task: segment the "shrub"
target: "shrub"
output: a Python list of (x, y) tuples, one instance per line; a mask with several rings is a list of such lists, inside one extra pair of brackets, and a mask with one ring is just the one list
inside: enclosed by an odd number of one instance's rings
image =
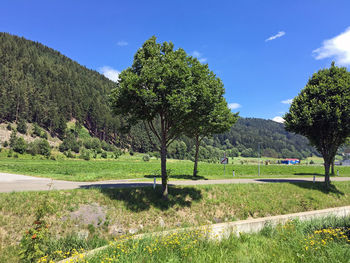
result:
[(102, 152), (101, 154), (101, 158), (102, 158), (106, 159), (107, 157), (107, 152)]
[(22, 154), (26, 151), (27, 147), (27, 144), (22, 137), (20, 137), (16, 139), (13, 145), (12, 149), (16, 152)]
[(47, 132), (46, 131), (42, 131), (40, 137), (47, 140), (48, 138)]
[(115, 159), (119, 158), (122, 154), (122, 151), (121, 150), (117, 148), (114, 152), (114, 157)]
[(8, 153), (7, 157), (12, 157), (13, 153), (13, 150), (11, 148), (10, 151)]
[(129, 153), (131, 157), (132, 155), (133, 157), (134, 153), (131, 149)]
[(90, 152), (88, 150), (84, 149), (83, 149), (79, 157), (79, 158), (89, 161), (90, 159)]
[(146, 155), (144, 155), (142, 159), (144, 159), (142, 160), (146, 162), (150, 161), (150, 157), (147, 153)]
[(64, 155), (68, 158), (75, 158), (75, 157), (69, 149), (68, 151), (64, 152)]
[(311, 159), (310, 164), (314, 164), (314, 161), (312, 160)]
[(14, 156), (14, 158), (18, 158), (18, 154), (14, 154), (13, 158)]
[(10, 123), (8, 123), (7, 128), (7, 130), (11, 131), (12, 129), (12, 127)]
[(37, 154), (43, 155), (47, 157), (49, 157), (51, 153), (51, 148), (47, 140), (43, 139), (38, 139), (28, 144), (27, 151), (29, 153), (34, 156)]
[(74, 151), (75, 153), (79, 153), (80, 149), (82, 144), (81, 141), (77, 141), (73, 134), (71, 133), (70, 132), (59, 146), (59, 150), (62, 152), (64, 152), (70, 150)]
[(33, 133), (35, 136), (39, 136), (40, 138), (42, 130), (41, 129), (36, 122), (35, 124), (34, 122)]
[(27, 132), (27, 125), (24, 119), (20, 119), (20, 120), (17, 126), (17, 130), (19, 133), (26, 134)]
[(3, 144), (3, 147), (8, 147), (8, 142), (6, 140)]

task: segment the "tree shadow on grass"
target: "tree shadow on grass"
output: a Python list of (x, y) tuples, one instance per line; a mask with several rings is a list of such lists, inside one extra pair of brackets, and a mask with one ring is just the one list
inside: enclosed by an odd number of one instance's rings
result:
[(318, 173), (294, 173), (294, 175), (307, 175), (314, 176), (312, 175), (319, 176), (323, 176), (324, 178), (324, 174)]
[(337, 196), (344, 195), (344, 193), (343, 192), (338, 190), (335, 185), (332, 184), (327, 188), (324, 182), (316, 182), (314, 183), (307, 180), (299, 179), (257, 179), (256, 181), (266, 182), (271, 183), (287, 183), (295, 185), (301, 188), (318, 190), (319, 191), (323, 193), (328, 194), (333, 193), (331, 194), (336, 194)]
[[(209, 179), (203, 176), (201, 176), (197, 175), (199, 176), (187, 175), (183, 174), (181, 175), (171, 175), (170, 174), (169, 179), (177, 179), (194, 180), (207, 180)], [(143, 177), (148, 178), (152, 178), (156, 177), (157, 178), (161, 178), (161, 175), (146, 175)]]
[[(101, 185), (96, 186), (102, 193), (107, 196), (112, 200), (118, 200), (124, 202), (126, 208), (134, 212), (139, 212), (148, 210), (152, 207), (155, 207), (164, 211), (174, 206), (187, 207), (191, 207), (193, 201), (197, 201), (202, 199), (202, 194), (200, 190), (193, 187), (184, 187), (182, 188), (168, 185), (169, 190), (168, 200), (162, 199), (162, 193), (161, 186), (157, 185), (156, 190), (151, 187), (127, 188), (109, 188), (101, 187)], [(82, 188), (92, 188), (91, 187), (82, 186)]]

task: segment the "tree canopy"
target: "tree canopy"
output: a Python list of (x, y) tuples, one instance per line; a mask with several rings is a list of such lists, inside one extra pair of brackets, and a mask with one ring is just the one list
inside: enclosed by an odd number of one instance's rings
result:
[[(199, 62), (188, 56), (182, 48), (174, 50), (174, 44), (166, 42), (160, 44), (156, 42), (156, 37), (152, 37), (145, 42), (135, 55), (133, 65), (121, 73), (117, 88), (113, 90), (111, 97), (112, 107), (116, 113), (125, 115), (130, 123), (135, 123), (140, 120), (144, 122), (146, 130), (151, 130), (158, 141), (152, 144), (160, 151), (163, 193), (164, 198), (168, 193), (167, 183), (168, 177), (166, 167), (167, 148), (173, 141), (188, 131), (188, 126), (195, 122), (198, 117), (194, 112), (199, 109), (199, 103), (203, 108), (212, 106), (208, 104), (200, 104), (201, 94), (209, 91), (207, 88), (208, 80), (203, 81), (201, 76), (202, 72), (198, 71)], [(212, 87), (217, 89), (218, 98), (223, 95), (223, 88), (220, 83)], [(221, 82), (214, 77), (208, 79), (214, 82)], [(212, 110), (202, 112), (205, 114), (211, 114)], [(213, 73), (207, 71), (207, 74), (213, 75)], [(148, 139), (152, 140), (151, 135)]]
[(207, 64), (202, 64), (195, 58), (189, 58), (192, 66), (191, 68), (193, 77), (193, 86), (195, 94), (195, 100), (192, 101), (191, 106), (191, 112), (185, 126), (186, 131), (186, 135), (195, 139), (195, 151), (193, 176), (197, 176), (197, 168), (199, 148), (201, 142), (204, 137), (226, 132), (237, 121), (238, 114), (232, 114), (223, 95), (224, 95), (224, 87), (222, 81), (216, 77), (214, 73), (210, 71)]
[(284, 116), (286, 129), (293, 132), (303, 135), (308, 138), (311, 144), (315, 146), (317, 150), (321, 153), (324, 159), (325, 173), (325, 180), (327, 187), (329, 184), (329, 169), (331, 164), (334, 160), (335, 155), (339, 146), (345, 143), (350, 134), (350, 73), (344, 68), (336, 67), (333, 62), (330, 68), (320, 70), (311, 77), (305, 87), (293, 101), (290, 108), (289, 112)]

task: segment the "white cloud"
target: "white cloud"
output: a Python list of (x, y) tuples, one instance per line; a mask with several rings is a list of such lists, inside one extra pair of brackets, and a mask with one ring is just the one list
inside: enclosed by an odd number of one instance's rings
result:
[(285, 35), (286, 33), (283, 31), (281, 31), (276, 34), (266, 39), (265, 42), (273, 40), (281, 37)]
[(294, 99), (289, 99), (281, 101), (281, 103), (286, 104), (292, 104), (293, 100)]
[(272, 119), (272, 120), (279, 123), (284, 123), (285, 121), (281, 116), (277, 116)]
[(123, 40), (120, 41), (119, 42), (118, 40), (117, 45), (122, 47), (124, 46), (127, 46), (128, 44), (129, 43)]
[(228, 106), (228, 108), (232, 110), (237, 109), (243, 106), (239, 105), (241, 104), (235, 103), (229, 103)]
[(313, 54), (317, 60), (332, 57), (333, 59), (334, 57), (338, 65), (346, 66), (350, 65), (350, 27), (348, 27), (344, 32), (330, 39), (324, 40), (322, 45), (320, 48), (313, 50)]
[(199, 62), (204, 63), (208, 60), (207, 59), (206, 57), (203, 57), (203, 54), (195, 50), (196, 51), (193, 51), (191, 55), (196, 58), (197, 58)]
[(99, 69), (99, 70), (104, 76), (111, 80), (115, 82), (118, 82), (120, 72), (119, 71), (112, 68), (108, 66), (104, 66)]

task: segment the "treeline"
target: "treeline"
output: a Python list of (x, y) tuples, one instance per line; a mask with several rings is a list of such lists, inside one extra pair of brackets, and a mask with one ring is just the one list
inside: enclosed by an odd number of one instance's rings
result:
[[(113, 144), (119, 148), (142, 153), (153, 152), (153, 147), (150, 142), (143, 123), (139, 123), (126, 130), (129, 124), (123, 121), (123, 117), (113, 116), (108, 104), (108, 96), (115, 83), (109, 80), (97, 72), (86, 68), (82, 66), (56, 51), (39, 43), (5, 33), (0, 33), (0, 122), (34, 123), (50, 132), (54, 136), (58, 136), (76, 149), (70, 134), (66, 134), (68, 121), (75, 118), (78, 124), (86, 127), (91, 135), (101, 140)], [(309, 146), (306, 138), (286, 132), (282, 124), (262, 119), (248, 119), (240, 118), (229, 132), (204, 139), (199, 154), (200, 160), (218, 161), (225, 151), (228, 156), (237, 156), (256, 157), (258, 153), (258, 145), (260, 142), (260, 152), (262, 156), (304, 158), (317, 153), (313, 147)], [(194, 143), (192, 139), (185, 137), (181, 137), (168, 148), (168, 157), (180, 159), (193, 159)], [(68, 146), (63, 144), (62, 149)]]

